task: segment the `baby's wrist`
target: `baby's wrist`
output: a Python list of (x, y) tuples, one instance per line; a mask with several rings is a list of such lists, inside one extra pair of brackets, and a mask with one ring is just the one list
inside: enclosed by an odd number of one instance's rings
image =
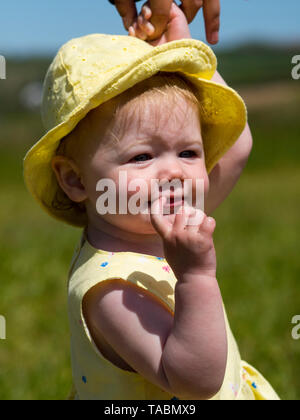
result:
[(178, 271), (177, 273), (174, 273), (176, 277), (179, 282), (184, 283), (194, 281), (200, 282), (201, 280), (205, 280), (205, 281), (210, 279), (215, 280), (216, 278), (216, 270), (214, 269), (205, 269), (197, 267), (193, 268), (190, 268), (186, 270), (182, 271)]

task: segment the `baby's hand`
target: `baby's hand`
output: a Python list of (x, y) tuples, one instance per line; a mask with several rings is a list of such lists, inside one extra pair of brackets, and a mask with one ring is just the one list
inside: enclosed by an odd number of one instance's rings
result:
[(171, 7), (170, 18), (166, 31), (157, 39), (153, 41), (149, 41), (154, 33), (156, 28), (149, 22), (152, 16), (152, 12), (148, 1), (142, 8), (140, 14), (136, 20), (133, 24), (129, 29), (129, 35), (137, 37), (143, 40), (148, 41), (151, 45), (155, 46), (159, 45), (176, 40), (181, 39), (191, 38), (191, 36), (187, 20), (184, 14), (180, 8), (174, 3), (173, 3)]
[(156, 200), (151, 207), (151, 221), (154, 227), (163, 240), (165, 256), (175, 275), (179, 281), (185, 275), (194, 274), (198, 275), (216, 277), (216, 258), (213, 240), (213, 234), (216, 224), (214, 219), (205, 215), (201, 210), (190, 207), (186, 207), (182, 206), (176, 214), (173, 225), (163, 215), (162, 210), (166, 202), (166, 198), (164, 197)]

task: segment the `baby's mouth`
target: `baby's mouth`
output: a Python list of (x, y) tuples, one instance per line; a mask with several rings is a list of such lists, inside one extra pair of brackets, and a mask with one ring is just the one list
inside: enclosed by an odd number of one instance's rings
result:
[(178, 206), (183, 205), (184, 198), (182, 197), (169, 197), (171, 198), (167, 200), (165, 204), (167, 206), (174, 207)]
[[(164, 205), (164, 208), (171, 208), (169, 209), (175, 208), (184, 204), (184, 197), (181, 195), (176, 196), (172, 195), (171, 196), (167, 196), (167, 199)], [(152, 203), (152, 202), (150, 199), (148, 202), (148, 207), (151, 207)], [(161, 199), (161, 196), (160, 197)]]

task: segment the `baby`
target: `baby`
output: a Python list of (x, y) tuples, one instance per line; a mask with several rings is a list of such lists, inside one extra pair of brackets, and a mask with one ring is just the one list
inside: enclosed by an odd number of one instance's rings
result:
[[(179, 38), (188, 38), (188, 25), (180, 9), (174, 3), (168, 30), (154, 47), (134, 37), (135, 27), (131, 28), (131, 37), (92, 35), (70, 41), (59, 51), (46, 76), (43, 110), (48, 133), (27, 153), (24, 164), (26, 183), (32, 194), (50, 215), (84, 230), (71, 264), (68, 283), (74, 399), (124, 400), (213, 399), (278, 399), (277, 395), (259, 372), (242, 360), (228, 323), (216, 277), (216, 259), (213, 237), (215, 222), (209, 215), (221, 203), (237, 181), (251, 149), (251, 136), (246, 123), (246, 112), (242, 99), (231, 89), (210, 79), (222, 81), (216, 70), (215, 56), (209, 47), (199, 41)], [(196, 199), (200, 189), (205, 202), (205, 211)], [(109, 195), (102, 187), (101, 180), (107, 180)], [(185, 205), (186, 180), (190, 203)], [(139, 211), (128, 211), (134, 202)], [(144, 9), (143, 18), (149, 18), (149, 11)], [(110, 212), (103, 208), (108, 201)], [(115, 206), (109, 201), (115, 197)]]

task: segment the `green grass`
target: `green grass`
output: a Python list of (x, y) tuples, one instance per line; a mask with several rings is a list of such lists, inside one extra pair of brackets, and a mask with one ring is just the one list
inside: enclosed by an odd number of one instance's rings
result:
[(300, 357), (300, 342), (291, 339), (291, 320), (294, 315), (300, 313), (299, 283), (300, 267), (298, 239), (300, 228), (299, 210), (300, 202), (299, 190), (300, 174), (298, 170), (283, 167), (280, 171), (272, 170), (254, 174), (246, 173), (231, 196), (215, 214), (218, 226), (216, 230), (215, 239), (218, 258), (218, 278), (233, 331), (240, 347), (242, 358), (251, 363), (266, 376), (282, 398), (299, 399)]
[(290, 47), (284, 46), (274, 46), (268, 45), (255, 44), (251, 45), (245, 45), (229, 50), (223, 50), (216, 47), (216, 53), (218, 60), (218, 67), (221, 74), (228, 83), (235, 86), (244, 84), (269, 83), (273, 81), (286, 80), (290, 77), (293, 66), (291, 62), (292, 57), (299, 54), (299, 45), (295, 45)]
[(5, 316), (7, 324), (7, 341), (0, 341), (0, 399), (42, 399), (63, 398), (67, 395), (71, 379), (69, 356), (69, 336), (66, 306), (66, 276), (69, 262), (72, 255), (72, 250), (79, 233), (60, 226), (43, 215), (34, 203), (28, 199), (28, 194), (20, 185), (2, 189), (0, 195), (1, 203), (5, 202), (5, 206), (1, 205), (1, 235), (2, 241), (0, 253), (1, 257), (1, 292), (0, 313)]

